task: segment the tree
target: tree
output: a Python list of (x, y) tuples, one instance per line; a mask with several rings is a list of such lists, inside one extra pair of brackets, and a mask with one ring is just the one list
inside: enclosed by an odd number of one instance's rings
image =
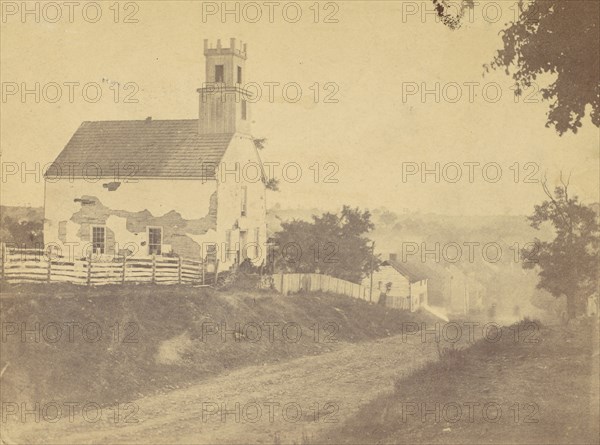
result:
[(455, 16), (450, 10), (457, 5), (451, 4), (445, 0), (432, 0), (437, 13), (443, 24), (453, 30), (455, 30), (461, 27), (462, 21), (466, 11), (474, 7), (474, 0), (466, 0), (462, 2), (458, 9), (458, 12)]
[[(486, 70), (503, 68), (507, 74), (511, 74), (517, 85), (517, 94), (521, 94), (523, 87), (531, 87), (542, 74), (551, 74), (555, 80), (539, 89), (543, 99), (550, 102), (546, 126), (555, 128), (560, 136), (569, 130), (575, 133), (581, 126), (587, 105), (591, 107), (590, 119), (595, 126), (600, 126), (600, 2), (593, 0), (536, 0), (530, 1), (518, 0), (519, 12), (518, 20), (513, 22), (502, 32), (503, 48), (498, 51)], [(452, 15), (450, 5), (444, 0), (432, 0), (443, 23), (451, 29), (458, 29), (466, 9), (475, 7), (472, 0), (464, 2), (457, 15)]]
[(43, 222), (36, 220), (19, 220), (10, 216), (5, 216), (2, 221), (2, 226), (3, 230), (2, 241), (10, 243), (15, 243), (32, 247), (37, 244), (41, 245), (43, 236)]
[(273, 191), (279, 191), (279, 180), (275, 178), (268, 178), (270, 179), (265, 179), (264, 182), (266, 189)]
[(253, 142), (257, 150), (262, 150), (265, 148), (267, 139), (265, 138), (253, 138)]
[[(312, 222), (297, 220), (281, 223), (282, 230), (274, 235), (274, 239), (277, 250), (275, 257), (275, 268), (284, 272), (303, 273), (312, 273), (317, 272), (330, 275), (353, 282), (358, 282), (370, 272), (372, 255), (371, 241), (364, 236), (374, 229), (369, 212), (344, 206), (339, 214), (325, 213), (320, 216), (313, 215)], [(372, 263), (377, 266), (376, 258)]]
[(543, 223), (551, 223), (555, 230), (555, 238), (548, 242), (535, 239), (532, 247), (523, 251), (523, 267), (529, 269), (537, 268), (539, 279), (537, 287), (548, 291), (555, 297), (565, 296), (567, 300), (567, 311), (569, 319), (585, 313), (587, 297), (597, 292), (598, 285), (599, 233), (598, 215), (591, 207), (580, 203), (577, 196), (570, 197), (568, 193), (569, 181), (564, 182), (561, 174), (561, 185), (556, 187), (553, 194), (548, 188), (546, 179), (542, 179), (542, 187), (548, 199), (541, 204), (535, 206), (533, 215), (528, 218), (532, 227), (538, 230)]
[[(266, 188), (267, 189), (273, 191), (279, 191), (279, 180), (275, 178), (268, 178), (263, 175), (263, 182)], [(267, 140), (266, 138), (252, 138), (256, 150), (260, 151), (265, 149)]]

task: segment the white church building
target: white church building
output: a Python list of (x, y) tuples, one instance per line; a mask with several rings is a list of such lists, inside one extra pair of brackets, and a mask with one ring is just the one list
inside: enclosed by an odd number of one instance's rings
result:
[(96, 258), (161, 255), (200, 259), (216, 254), (224, 269), (249, 257), (258, 266), (266, 257), (266, 194), (264, 170), (251, 133), (249, 94), (243, 87), (246, 76), (247, 45), (232, 39), (227, 49), (219, 40), (214, 48), (205, 40), (206, 77), (204, 86), (199, 89), (199, 118), (186, 120), (140, 120), (83, 122), (45, 174), (44, 243), (56, 250), (64, 257), (84, 258), (92, 255)]

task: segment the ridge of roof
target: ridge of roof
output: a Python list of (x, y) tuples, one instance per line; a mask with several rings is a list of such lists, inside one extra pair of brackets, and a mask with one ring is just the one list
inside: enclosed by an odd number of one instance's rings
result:
[(382, 265), (389, 265), (397, 271), (403, 275), (408, 277), (411, 282), (423, 280), (429, 278), (425, 275), (413, 265), (406, 263), (401, 263), (396, 260), (387, 260), (383, 262), (382, 261)]

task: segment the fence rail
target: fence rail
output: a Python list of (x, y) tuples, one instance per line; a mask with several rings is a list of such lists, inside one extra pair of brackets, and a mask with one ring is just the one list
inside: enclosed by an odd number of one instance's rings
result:
[(26, 251), (20, 250), (8, 249), (3, 244), (0, 248), (1, 265), (0, 270), (0, 279), (13, 283), (21, 283), (36, 282), (40, 283), (63, 282), (85, 285), (96, 285), (134, 283), (146, 282), (160, 284), (214, 284), (218, 277), (218, 261), (215, 265), (213, 272), (207, 272), (207, 262), (175, 257), (167, 257), (157, 256), (138, 258), (124, 258), (116, 261), (106, 262), (94, 261), (90, 259), (67, 261), (45, 255), (43, 250), (34, 251), (30, 248)]

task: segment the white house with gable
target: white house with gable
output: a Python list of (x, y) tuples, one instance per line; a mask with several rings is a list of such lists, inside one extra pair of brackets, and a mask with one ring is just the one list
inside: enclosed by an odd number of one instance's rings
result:
[(422, 307), (428, 305), (428, 279), (424, 274), (411, 264), (398, 262), (396, 254), (390, 254), (390, 258), (380, 264), (379, 270), (373, 272), (373, 277), (368, 276), (363, 280), (362, 285), (370, 288), (371, 280), (373, 283), (372, 296), (374, 301), (382, 303), (389, 307), (400, 309), (409, 310), (413, 312)]
[(249, 257), (257, 266), (265, 259), (266, 226), (265, 179), (263, 167), (251, 133), (249, 96), (242, 86), (246, 76), (247, 47), (231, 38), (229, 48), (222, 47), (220, 40), (213, 49), (205, 40), (206, 84), (199, 90), (199, 118), (186, 120), (142, 120), (83, 122), (45, 174), (44, 243), (52, 246), (64, 257), (93, 257), (166, 255), (197, 259), (216, 254), (225, 269)]

